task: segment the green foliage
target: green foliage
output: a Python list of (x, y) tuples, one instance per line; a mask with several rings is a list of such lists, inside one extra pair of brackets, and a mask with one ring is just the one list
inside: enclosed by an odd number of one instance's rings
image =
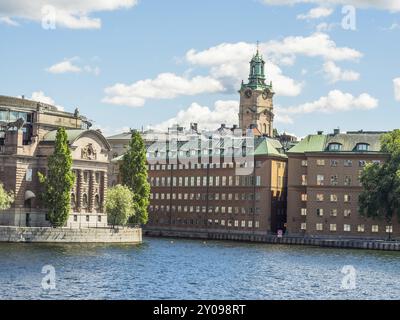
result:
[(135, 205), (135, 215), (131, 220), (132, 223), (146, 224), (148, 220), (148, 210), (150, 190), (150, 186), (147, 180), (148, 179), (146, 155), (146, 150), (144, 142), (139, 132), (134, 131), (126, 153), (124, 156), (120, 166), (120, 172), (122, 184), (130, 188), (134, 194), (133, 198)]
[(14, 193), (12, 192), (7, 192), (4, 188), (3, 184), (1, 182), (0, 185), (0, 210), (4, 210), (9, 209), (14, 201)]
[(128, 219), (135, 216), (135, 210), (134, 195), (132, 191), (128, 187), (120, 185), (116, 186), (108, 189), (107, 194), (105, 205), (105, 209), (108, 217), (108, 221), (112, 226), (119, 225), (126, 225)]
[(68, 139), (67, 134), (64, 128), (59, 128), (57, 131), (55, 143), (55, 149), (53, 154), (48, 159), (48, 172), (47, 177), (40, 173), (38, 173), (40, 182), (44, 185), (44, 191), (41, 195), (47, 210), (50, 223), (55, 227), (60, 227), (64, 226), (68, 219), (70, 213), (71, 191), (75, 181), (75, 177), (72, 171), (72, 159), (71, 152), (68, 145)]
[(361, 215), (378, 219), (384, 219), (389, 222), (396, 216), (400, 221), (400, 130), (395, 130), (382, 136), (381, 142), (382, 144), (381, 151), (388, 154), (387, 160), (381, 164), (368, 164), (363, 171), (361, 178), (361, 182), (364, 189), (359, 198), (359, 211)]

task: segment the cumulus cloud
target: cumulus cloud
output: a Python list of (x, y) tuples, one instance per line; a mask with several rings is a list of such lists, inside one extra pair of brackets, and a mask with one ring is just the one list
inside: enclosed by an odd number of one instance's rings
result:
[(46, 69), (49, 73), (57, 74), (70, 73), (79, 73), (83, 70), (81, 68), (73, 64), (71, 61), (67, 60), (55, 64)]
[(19, 24), (15, 21), (13, 20), (9, 17), (0, 17), (0, 24), (3, 24), (11, 26), (19, 26)]
[(68, 1), (52, 0), (37, 0), (33, 1), (19, 0), (2, 0), (0, 3), (0, 16), (16, 19), (25, 19), (40, 22), (48, 17), (54, 17), (56, 26), (58, 26), (75, 29), (99, 29), (101, 26), (101, 19), (90, 16), (93, 12), (111, 11), (134, 7), (139, 2), (136, 0), (72, 0)]
[(192, 103), (187, 109), (179, 111), (177, 115), (161, 123), (148, 127), (157, 130), (165, 131), (170, 127), (176, 124), (189, 128), (190, 123), (198, 123), (200, 130), (214, 130), (219, 127), (223, 123), (229, 126), (231, 126), (238, 123), (238, 119), (239, 105), (238, 101), (223, 100), (219, 100), (215, 102), (213, 109), (206, 106), (202, 106), (197, 103)]
[(296, 19), (303, 20), (318, 19), (330, 16), (333, 12), (334, 11), (332, 8), (322, 7), (317, 7), (312, 9), (306, 14), (299, 14)]
[(398, 101), (400, 101), (400, 77), (398, 78), (393, 79), (394, 89), (395, 99)]
[(358, 8), (373, 8), (392, 11), (393, 12), (400, 11), (400, 2), (397, 0), (337, 0), (263, 0), (264, 4), (275, 5), (291, 5), (305, 3), (310, 3), (320, 5), (352, 5)]
[(339, 90), (331, 90), (327, 96), (322, 97), (315, 101), (302, 104), (297, 106), (293, 106), (286, 108), (280, 108), (279, 111), (281, 114), (289, 116), (299, 114), (307, 114), (317, 112), (327, 113), (344, 112), (354, 110), (370, 110), (378, 107), (378, 100), (366, 93), (361, 93), (358, 97), (353, 95), (349, 93), (344, 93)]
[(62, 106), (56, 105), (55, 101), (50, 97), (45, 95), (43, 91), (36, 91), (34, 92), (33, 92), (30, 98), (30, 100), (31, 100), (56, 106), (58, 110), (63, 111), (64, 109)]
[(72, 57), (74, 58), (66, 59), (61, 62), (55, 64), (51, 66), (46, 69), (47, 72), (55, 74), (74, 73), (79, 73), (83, 72), (90, 73), (96, 76), (100, 74), (100, 68), (97, 66), (83, 65), (82, 67), (80, 64), (81, 59), (78, 57)]
[(105, 89), (106, 96), (102, 101), (106, 103), (136, 107), (140, 107), (144, 105), (147, 99), (172, 99), (181, 96), (190, 96), (205, 93), (211, 93), (224, 91), (224, 88), (221, 82), (211, 77), (198, 76), (191, 78), (187, 78), (176, 75), (172, 73), (164, 73), (159, 75), (154, 79), (141, 80), (129, 85), (120, 83), (118, 83)]
[(360, 74), (354, 71), (350, 70), (343, 70), (339, 67), (332, 61), (328, 61), (323, 64), (323, 69), (329, 82), (334, 83), (338, 82), (339, 81), (355, 81), (359, 79), (360, 78)]

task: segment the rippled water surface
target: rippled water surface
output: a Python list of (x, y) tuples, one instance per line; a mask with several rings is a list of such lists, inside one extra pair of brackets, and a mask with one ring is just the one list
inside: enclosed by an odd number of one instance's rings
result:
[[(331, 249), (310, 247), (226, 242), (145, 238), (142, 245), (104, 245), (16, 244), (0, 243), (0, 299), (6, 299), (400, 299), (400, 253), (394, 252)], [(355, 291), (341, 289), (343, 275), (341, 271), (344, 265), (353, 265), (357, 272)], [(43, 289), (41, 283), (44, 276), (41, 272), (44, 265), (53, 265), (56, 271), (56, 289), (49, 291)]]

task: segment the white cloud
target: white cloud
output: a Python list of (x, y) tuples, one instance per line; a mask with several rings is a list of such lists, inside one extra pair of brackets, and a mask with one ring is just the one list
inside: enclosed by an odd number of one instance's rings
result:
[(314, 19), (318, 19), (330, 16), (333, 12), (334, 11), (332, 8), (322, 7), (317, 7), (312, 9), (306, 14), (299, 14), (297, 17), (297, 19), (304, 20)]
[(54, 100), (50, 97), (45, 95), (43, 91), (36, 91), (32, 93), (32, 95), (30, 99), (31, 100), (48, 104), (52, 105), (57, 107), (58, 110), (63, 111), (64, 109), (62, 106), (56, 105)]
[(9, 17), (0, 17), (0, 24), (3, 24), (11, 26), (19, 26), (19, 24), (15, 21), (13, 20)]
[(398, 101), (400, 101), (400, 77), (398, 78), (393, 79), (394, 89), (395, 99)]
[(198, 76), (191, 78), (186, 78), (178, 76), (172, 73), (164, 73), (159, 75), (154, 79), (141, 80), (129, 85), (118, 83), (105, 89), (106, 96), (102, 101), (106, 103), (121, 105), (125, 105), (133, 107), (139, 107), (144, 105), (147, 99), (172, 99), (181, 96), (190, 96), (205, 93), (211, 93), (224, 91), (224, 88), (221, 82), (211, 77)]
[(198, 123), (199, 130), (214, 130), (219, 127), (223, 123), (229, 126), (231, 126), (238, 123), (238, 119), (239, 105), (238, 101), (229, 101), (219, 100), (215, 102), (213, 109), (206, 106), (202, 106), (197, 103), (193, 103), (185, 110), (179, 111), (177, 115), (159, 124), (148, 127), (158, 130), (165, 131), (170, 127), (176, 124), (189, 128), (190, 123)]
[(400, 1), (396, 0), (263, 0), (264, 4), (275, 5), (291, 5), (303, 3), (310, 3), (320, 5), (352, 5), (359, 8), (373, 8), (392, 11), (393, 12), (400, 11)]
[(370, 110), (378, 107), (378, 100), (366, 93), (363, 93), (356, 97), (349, 93), (344, 93), (339, 90), (331, 90), (327, 96), (322, 97), (315, 101), (302, 104), (297, 106), (293, 106), (286, 108), (280, 108), (279, 111), (281, 114), (285, 114), (289, 116), (297, 114), (305, 114), (317, 112), (327, 113), (344, 112), (354, 110), (356, 109), (361, 110)]
[(0, 3), (0, 15), (16, 19), (26, 19), (41, 22), (49, 12), (42, 8), (51, 8), (45, 6), (50, 6), (54, 8), (56, 28), (57, 26), (75, 29), (97, 29), (101, 27), (101, 20), (90, 16), (93, 12), (111, 11), (134, 7), (139, 2), (136, 0), (71, 0), (67, 1), (53, 0), (37, 0), (33, 1), (19, 0), (2, 0)]
[(68, 60), (61, 62), (57, 63), (46, 69), (49, 73), (57, 74), (70, 73), (79, 73), (83, 70), (81, 68), (73, 64), (70, 60)]
[(46, 69), (47, 72), (55, 74), (72, 73), (79, 73), (83, 72), (90, 73), (97, 76), (100, 74), (100, 69), (98, 66), (94, 66), (86, 65), (80, 66), (81, 62), (80, 64), (81, 59), (78, 57), (72, 57), (74, 58), (66, 59), (61, 62), (55, 64)]
[(360, 74), (354, 71), (350, 70), (343, 70), (339, 67), (332, 61), (328, 61), (323, 64), (323, 69), (326, 74), (327, 79), (332, 83), (335, 83), (339, 81), (355, 81), (359, 79), (360, 78)]

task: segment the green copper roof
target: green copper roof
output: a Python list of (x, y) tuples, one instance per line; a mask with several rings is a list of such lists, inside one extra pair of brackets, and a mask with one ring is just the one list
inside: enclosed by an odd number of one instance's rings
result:
[[(69, 130), (66, 130), (67, 136), (68, 136), (68, 140), (69, 142), (74, 141), (79, 135), (88, 130), (78, 129), (73, 129)], [(53, 130), (48, 133), (43, 137), (43, 141), (47, 142), (51, 142), (55, 141), (57, 132), (57, 130)]]
[(269, 84), (269, 85), (265, 83), (266, 78), (265, 73), (265, 61), (264, 61), (262, 56), (260, 55), (258, 49), (256, 55), (255, 54), (250, 62), (250, 68), (249, 79), (248, 77), (249, 82), (246, 84), (242, 83), (242, 89), (245, 88), (250, 88), (254, 90), (263, 90), (267, 88), (269, 88), (272, 92), (272, 83)]
[[(368, 151), (362, 151), (365, 152), (380, 152), (381, 146), (380, 139), (383, 133), (384, 132), (366, 132), (360, 131), (356, 132), (340, 133), (324, 135), (325, 134), (310, 135), (303, 139), (289, 150), (288, 153), (322, 152), (361, 152), (357, 150), (357, 146), (361, 144), (368, 145)], [(341, 149), (333, 151), (329, 149), (331, 144), (339, 145)]]
[(286, 157), (286, 155), (279, 152), (277, 149), (282, 148), (281, 144), (278, 140), (262, 137), (255, 141), (255, 150), (254, 155), (266, 155), (271, 156)]

